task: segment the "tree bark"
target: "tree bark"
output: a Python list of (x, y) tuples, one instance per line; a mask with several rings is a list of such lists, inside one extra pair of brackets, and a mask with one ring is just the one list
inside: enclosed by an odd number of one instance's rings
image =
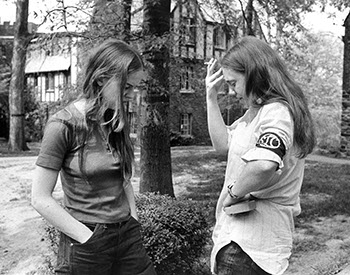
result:
[(95, 0), (95, 6), (93, 16), (91, 22), (91, 27), (92, 35), (97, 39), (105, 40), (111, 37), (126, 41), (129, 41), (130, 37), (131, 5), (133, 0), (115, 0), (111, 1), (105, 0)]
[(249, 0), (247, 4), (246, 13), (246, 17), (247, 31), (247, 35), (252, 35), (254, 36), (255, 34), (253, 26), (253, 12), (254, 14), (253, 0)]
[(23, 151), (29, 149), (26, 144), (24, 130), (24, 97), (23, 97), (25, 85), (25, 76), (26, 54), (27, 48), (30, 41), (28, 31), (28, 0), (17, 0), (16, 7), (16, 20), (14, 34), (14, 44), (12, 60), (12, 73), (10, 83), (9, 97), (10, 119), (9, 148), (12, 151)]
[[(144, 0), (143, 32), (148, 39), (145, 43), (144, 54), (149, 66), (149, 76), (146, 87), (146, 94), (144, 98), (144, 120), (141, 124), (141, 148), (140, 167), (141, 171), (140, 180), (140, 192), (157, 192), (174, 196), (172, 181), (170, 141), (168, 116), (169, 108), (169, 65), (170, 59), (169, 50), (166, 41), (166, 36), (169, 32), (170, 28), (170, 0)], [(156, 40), (161, 43), (155, 43)]]

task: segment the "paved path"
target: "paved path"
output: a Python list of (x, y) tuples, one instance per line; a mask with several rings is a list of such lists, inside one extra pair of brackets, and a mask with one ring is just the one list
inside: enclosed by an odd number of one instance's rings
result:
[(350, 156), (348, 159), (340, 158), (334, 158), (321, 155), (312, 154), (307, 156), (307, 160), (312, 161), (327, 163), (336, 164), (346, 164), (350, 165)]

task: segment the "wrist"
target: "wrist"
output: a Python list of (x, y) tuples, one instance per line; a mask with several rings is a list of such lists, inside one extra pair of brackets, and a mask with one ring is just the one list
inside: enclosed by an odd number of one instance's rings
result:
[(233, 183), (228, 184), (228, 193), (232, 199), (237, 200), (238, 200), (243, 197), (238, 195), (234, 192), (233, 188), (236, 183), (236, 181), (231, 182)]

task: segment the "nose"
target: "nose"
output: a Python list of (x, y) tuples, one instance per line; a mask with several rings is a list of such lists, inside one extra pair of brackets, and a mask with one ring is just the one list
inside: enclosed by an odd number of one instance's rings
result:
[(125, 90), (124, 94), (123, 98), (124, 96), (124, 101), (131, 101), (134, 97), (134, 88), (130, 88), (126, 90)]
[(236, 91), (231, 87), (229, 87), (229, 94), (231, 94), (235, 96), (237, 95)]

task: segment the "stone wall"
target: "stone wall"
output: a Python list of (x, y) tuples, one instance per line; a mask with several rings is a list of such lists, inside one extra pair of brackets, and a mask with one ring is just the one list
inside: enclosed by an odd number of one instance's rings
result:
[(350, 157), (350, 12), (344, 23), (345, 29), (345, 34), (343, 38), (344, 46), (344, 51), (343, 82), (342, 105), (341, 128), (341, 144), (340, 152), (346, 156)]

